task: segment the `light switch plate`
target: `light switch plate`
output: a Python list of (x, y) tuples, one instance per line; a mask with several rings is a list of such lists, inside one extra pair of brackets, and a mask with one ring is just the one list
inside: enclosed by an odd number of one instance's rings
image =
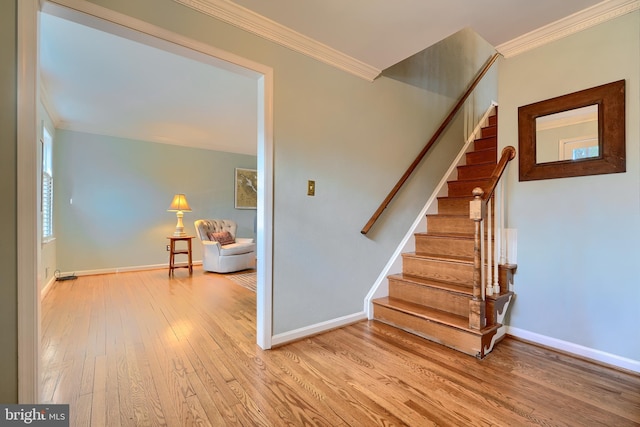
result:
[(308, 190), (307, 195), (310, 196), (315, 196), (315, 181), (312, 180), (308, 180)]

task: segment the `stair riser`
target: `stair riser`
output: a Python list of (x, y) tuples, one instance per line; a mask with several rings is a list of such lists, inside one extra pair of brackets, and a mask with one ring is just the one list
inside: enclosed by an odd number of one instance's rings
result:
[(492, 162), (495, 164), (497, 161), (497, 150), (490, 149), (492, 150), (486, 150), (470, 152), (465, 154), (466, 158), (466, 164), (469, 165), (475, 164)]
[(489, 126), (481, 129), (481, 137), (497, 136), (497, 126)]
[(467, 198), (438, 198), (438, 213), (444, 215), (462, 215), (469, 216), (469, 203), (473, 197), (469, 197)]
[(463, 239), (445, 238), (426, 235), (416, 235), (415, 238), (417, 254), (425, 254), (449, 256), (462, 257), (473, 257), (474, 243), (473, 239)]
[(461, 316), (468, 316), (469, 312), (469, 304), (470, 296), (454, 293), (444, 290), (407, 282), (391, 278), (389, 280), (389, 296), (436, 309), (452, 313)]
[(458, 167), (458, 180), (485, 179), (490, 177), (495, 167), (494, 164), (489, 163), (487, 164), (481, 164), (469, 166), (464, 166)]
[(489, 126), (497, 126), (497, 115), (492, 115), (494, 116), (490, 116), (488, 122)]
[(475, 226), (474, 221), (466, 217), (433, 216), (429, 215), (427, 219), (427, 228), (429, 233), (451, 233), (473, 235), (475, 232)]
[(491, 136), (491, 137), (476, 139), (474, 142), (474, 150), (497, 149), (497, 137), (495, 136)]
[(403, 273), (409, 275), (425, 278), (451, 282), (472, 288), (473, 280), (473, 266), (469, 264), (446, 262), (425, 258), (403, 255)]
[(452, 197), (463, 196), (472, 196), (473, 188), (479, 187), (485, 189), (488, 187), (488, 180), (473, 180), (469, 181), (452, 181), (448, 182), (448, 195)]
[(401, 312), (385, 307), (374, 305), (374, 318), (380, 321), (435, 342), (465, 353), (472, 356), (484, 356), (482, 349), (482, 337), (480, 336), (445, 325), (420, 318), (406, 313)]

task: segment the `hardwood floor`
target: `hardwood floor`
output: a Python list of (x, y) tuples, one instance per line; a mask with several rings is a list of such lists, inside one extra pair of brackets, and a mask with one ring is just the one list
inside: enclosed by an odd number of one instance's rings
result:
[(70, 403), (71, 426), (174, 426), (205, 425), (278, 426), (285, 425), (358, 426), (389, 425), (606, 426), (640, 425), (640, 377), (599, 366), (508, 338), (482, 361), (373, 321), (366, 321), (263, 352), (255, 343), (255, 294), (217, 274), (204, 273), (197, 266), (192, 277), (180, 271), (171, 279), (164, 270), (81, 277), (74, 281), (56, 282), (42, 302), (43, 401), (47, 403)]

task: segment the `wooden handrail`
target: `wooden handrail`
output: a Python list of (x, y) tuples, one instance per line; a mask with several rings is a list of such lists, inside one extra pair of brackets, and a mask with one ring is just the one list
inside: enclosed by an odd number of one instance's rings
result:
[(513, 146), (507, 146), (502, 150), (501, 157), (498, 163), (494, 169), (490, 177), (490, 180), (486, 189), (483, 189), (482, 200), (486, 203), (493, 194), (498, 183), (505, 169), (506, 169), (507, 163), (515, 158), (516, 151)]
[(488, 71), (499, 56), (497, 52), (488, 60), (482, 69), (439, 127), (434, 134), (403, 175), (386, 197), (361, 231), (362, 234), (367, 234), (368, 232), (413, 172), (431, 147), (441, 135), (445, 129), (451, 122), (473, 90)]

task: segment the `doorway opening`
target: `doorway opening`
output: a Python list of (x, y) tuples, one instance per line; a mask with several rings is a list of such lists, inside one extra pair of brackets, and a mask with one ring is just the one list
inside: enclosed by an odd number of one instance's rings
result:
[(19, 1), (19, 60), (19, 68), (28, 71), (18, 82), (19, 103), (23, 105), (19, 112), (18, 135), (19, 164), (18, 173), (18, 193), (24, 198), (18, 202), (18, 239), (22, 246), (19, 251), (23, 256), (18, 266), (18, 320), (20, 327), (18, 338), (19, 360), (19, 401), (24, 402), (38, 402), (40, 398), (40, 375), (39, 371), (40, 349), (40, 287), (37, 271), (40, 254), (39, 240), (34, 237), (34, 225), (38, 223), (37, 212), (32, 202), (38, 198), (35, 182), (38, 176), (37, 153), (37, 111), (39, 102), (37, 61), (38, 43), (38, 13), (51, 14), (140, 42), (217, 67), (221, 67), (254, 78), (258, 110), (257, 136), (258, 203), (256, 221), (257, 251), (256, 335), (257, 344), (265, 350), (271, 347), (272, 327), (271, 323), (272, 311), (272, 222), (273, 200), (272, 180), (273, 150), (272, 144), (273, 124), (273, 72), (271, 68), (144, 22), (83, 1), (73, 1), (73, 8), (65, 6), (66, 1), (43, 2), (41, 10), (38, 0)]

